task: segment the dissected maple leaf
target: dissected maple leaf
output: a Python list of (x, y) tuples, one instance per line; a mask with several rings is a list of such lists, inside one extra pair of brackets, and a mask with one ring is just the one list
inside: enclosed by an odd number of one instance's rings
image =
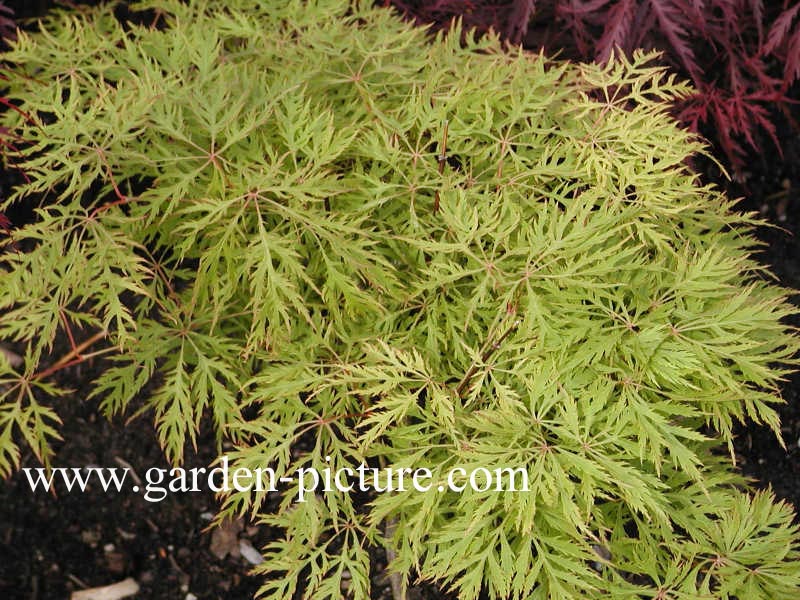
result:
[(602, 36), (598, 42), (594, 59), (603, 64), (608, 60), (615, 48), (619, 48), (623, 51), (630, 51), (629, 40), (637, 6), (636, 0), (622, 0), (615, 4), (608, 10), (606, 24)]
[(510, 18), (508, 20), (508, 24), (505, 34), (512, 42), (519, 42), (527, 29), (528, 23), (535, 9), (536, 0), (514, 0)]
[(800, 4), (799, 4), (781, 13), (775, 21), (768, 34), (766, 42), (762, 50), (763, 55), (769, 54), (784, 43), (791, 29), (792, 24), (800, 9)]

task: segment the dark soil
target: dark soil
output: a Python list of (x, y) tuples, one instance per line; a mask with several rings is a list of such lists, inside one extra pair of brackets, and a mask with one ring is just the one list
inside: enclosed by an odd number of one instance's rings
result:
[[(253, 566), (235, 551), (221, 558), (212, 551), (212, 533), (206, 530), (218, 504), (210, 491), (170, 494), (158, 504), (145, 501), (141, 494), (105, 492), (95, 485), (85, 493), (63, 493), (58, 496), (31, 491), (22, 472), (0, 484), (0, 597), (4, 600), (55, 600), (68, 598), (71, 591), (113, 583), (132, 576), (142, 588), (137, 599), (223, 599), (243, 600), (252, 597), (259, 587), (259, 578), (248, 574)], [(765, 140), (763, 153), (753, 153), (751, 167), (742, 185), (729, 184), (733, 196), (746, 196), (741, 209), (762, 211), (765, 218), (778, 226), (761, 226), (757, 235), (765, 243), (761, 257), (786, 287), (800, 290), (800, 137), (786, 125), (781, 128), (782, 156)], [(84, 364), (84, 369), (64, 372), (75, 392), (56, 406), (64, 422), (60, 430), (66, 441), (58, 445), (54, 464), (61, 466), (131, 466), (141, 478), (149, 467), (167, 468), (150, 419), (147, 415), (126, 425), (120, 418), (110, 422), (98, 414), (97, 402), (84, 401), (93, 373)], [(800, 507), (800, 374), (790, 378), (782, 388), (786, 403), (779, 408), (785, 449), (766, 427), (750, 424), (739, 428), (736, 444), (738, 465), (760, 487), (771, 486), (777, 496)], [(263, 526), (243, 522), (235, 536), (259, 549), (276, 533)], [(198, 441), (198, 454), (188, 449), (186, 467), (207, 467), (217, 454), (213, 438)], [(389, 587), (381, 572), (385, 557), (378, 555), (373, 580), (374, 598), (390, 598)], [(412, 598), (446, 599), (445, 595), (426, 587), (413, 590)], [(33, 455), (25, 455), (22, 467), (39, 467)], [(710, 165), (705, 177), (719, 180)], [(11, 174), (6, 174), (4, 185), (8, 185)]]

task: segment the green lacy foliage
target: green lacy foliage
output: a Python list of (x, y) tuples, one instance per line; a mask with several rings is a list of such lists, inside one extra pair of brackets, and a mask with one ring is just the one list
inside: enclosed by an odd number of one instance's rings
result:
[[(685, 159), (703, 148), (667, 116), (668, 102), (688, 92), (641, 56), (609, 66), (571, 65), (524, 53), (506, 54), (496, 39), (462, 40), (459, 31), (428, 44), (424, 32), (365, 2), (241, 0), (231, 2), (152, 0), (138, 6), (156, 10), (156, 28), (118, 24), (109, 8), (49, 17), (38, 34), (22, 33), (7, 56), (9, 96), (20, 108), (4, 115), (4, 125), (28, 143), (10, 158), (29, 178), (0, 208), (45, 195), (36, 220), (3, 241), (0, 337), (27, 349), (23, 368), (2, 367), (0, 470), (7, 476), (18, 466), (22, 439), (47, 463), (57, 417), (46, 398), (63, 393), (52, 375), (69, 362), (102, 355), (108, 364), (93, 390), (108, 415), (134, 410), (151, 413), (167, 455), (177, 464), (207, 415), (221, 438), (236, 444), (231, 467), (273, 467), (281, 477), (304, 467), (372, 465), (432, 469), (434, 485), (429, 493), (317, 494), (297, 504), (297, 484), (287, 486), (273, 503), (265, 493), (228, 494), (221, 514), (249, 512), (285, 535), (265, 548), (263, 596), (277, 600), (301, 590), (309, 598), (369, 597), (370, 550), (388, 547), (405, 585), (421, 575), (472, 599), (482, 590), (491, 598), (795, 598), (800, 580), (799, 539), (791, 508), (766, 493), (745, 494), (725, 455), (734, 422), (748, 417), (777, 429), (778, 383), (799, 347), (781, 320), (794, 311), (751, 256), (751, 221), (685, 169)], [(438, 492), (449, 468), (526, 467), (532, 487), (528, 493)], [(56, 341), (73, 347), (59, 362), (51, 353)]]

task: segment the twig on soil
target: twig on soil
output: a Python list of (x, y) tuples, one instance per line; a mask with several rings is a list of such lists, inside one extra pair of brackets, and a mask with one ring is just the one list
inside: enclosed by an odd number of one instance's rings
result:
[(68, 573), (66, 577), (81, 588), (87, 588), (90, 586), (84, 582), (76, 576), (70, 573)]
[(132, 578), (128, 578), (124, 580), (107, 586), (92, 588), (71, 593), (70, 600), (117, 600), (134, 595), (139, 592), (139, 584)]
[(143, 484), (142, 481), (130, 463), (123, 459), (119, 457), (115, 456), (114, 460), (117, 464), (126, 469), (131, 475), (131, 477), (136, 485), (142, 487)]
[(154, 533), (158, 533), (159, 529), (157, 525), (150, 519), (148, 518), (144, 518), (145, 522), (150, 528)]

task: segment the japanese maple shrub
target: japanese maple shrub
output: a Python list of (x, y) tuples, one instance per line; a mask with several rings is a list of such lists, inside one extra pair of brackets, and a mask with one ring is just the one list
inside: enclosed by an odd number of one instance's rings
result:
[[(0, 206), (37, 201), (37, 219), (3, 238), (0, 338), (26, 355), (23, 367), (1, 366), (0, 469), (6, 477), (19, 467), (21, 443), (50, 464), (59, 402), (74, 402), (59, 385), (59, 369), (91, 357), (105, 365), (92, 396), (109, 415), (136, 410), (151, 415), (168, 458), (178, 465), (203, 421), (232, 445), (229, 468), (269, 468), (293, 481), (274, 491), (234, 491), (223, 498), (221, 514), (249, 513), (281, 533), (263, 551), (264, 598), (369, 598), (373, 550), (384, 548), (403, 587), (421, 578), (455, 590), (460, 598), (749, 598), (794, 598), (800, 579), (799, 539), (791, 508), (765, 492), (749, 492), (727, 458), (734, 422), (748, 417), (778, 430), (778, 383), (793, 362), (799, 343), (781, 319), (795, 312), (753, 257), (752, 220), (686, 170), (686, 158), (703, 147), (668, 115), (669, 103), (689, 92), (642, 55), (604, 67), (563, 63), (520, 52), (508, 55), (495, 38), (463, 39), (459, 31), (427, 43), (425, 33), (384, 10), (340, 0), (219, 2), (154, 0), (137, 4), (158, 14), (153, 28), (117, 22), (110, 8), (47, 17), (39, 34), (21, 33), (7, 56), (9, 93), (19, 110), (5, 112), (2, 123), (27, 143), (8, 159), (29, 177)], [(362, 463), (375, 467), (430, 469), (430, 490), (311, 492), (300, 501), (299, 469), (354, 468)], [(465, 487), (469, 472), (520, 467), (528, 475), (529, 491), (451, 491), (448, 478)]]

